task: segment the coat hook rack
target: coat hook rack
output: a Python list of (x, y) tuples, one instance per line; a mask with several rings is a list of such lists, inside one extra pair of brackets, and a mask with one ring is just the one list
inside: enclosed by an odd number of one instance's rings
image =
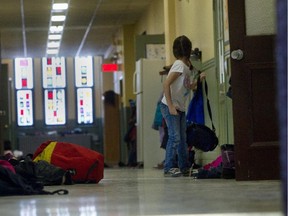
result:
[(191, 61), (201, 61), (202, 59), (202, 51), (199, 50), (199, 48), (194, 48), (196, 49), (192, 50), (191, 55), (190, 57)]

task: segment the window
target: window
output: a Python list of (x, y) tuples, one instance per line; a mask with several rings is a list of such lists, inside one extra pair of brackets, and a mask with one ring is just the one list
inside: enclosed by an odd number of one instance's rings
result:
[(33, 93), (32, 91), (34, 86), (33, 81), (33, 69), (32, 58), (16, 58), (15, 61), (15, 86), (16, 90), (17, 108), (17, 122), (18, 126), (32, 126), (34, 122), (33, 113)]
[(48, 125), (62, 125), (66, 124), (66, 105), (65, 101), (66, 79), (66, 72), (65, 57), (52, 57), (50, 58), (42, 58), (42, 76), (44, 92), (45, 122)]
[(92, 57), (90, 56), (88, 57), (76, 57), (75, 60), (75, 84), (76, 88), (77, 106), (77, 120), (78, 124), (92, 124), (94, 119), (93, 112), (93, 95), (92, 91), (93, 83), (93, 64)]

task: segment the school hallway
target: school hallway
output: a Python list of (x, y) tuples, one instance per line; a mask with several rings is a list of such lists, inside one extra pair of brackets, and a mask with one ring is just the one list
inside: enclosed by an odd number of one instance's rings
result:
[(104, 178), (97, 184), (82, 184), (53, 186), (45, 187), (45, 190), (50, 191), (61, 189), (68, 189), (69, 195), (48, 195), (26, 196), (13, 196), (1, 197), (0, 202), (0, 215), (10, 216), (14, 215), (25, 216), (77, 216), (126, 216), (131, 215), (135, 216), (140, 215), (210, 215), (215, 216), (230, 215), (234, 216), (251, 215), (253, 216), (258, 215), (264, 216), (269, 215), (283, 215), (282, 209), (281, 181), (237, 181), (229, 179), (194, 179), (191, 177), (163, 177), (163, 170), (153, 169), (106, 168), (104, 172)]

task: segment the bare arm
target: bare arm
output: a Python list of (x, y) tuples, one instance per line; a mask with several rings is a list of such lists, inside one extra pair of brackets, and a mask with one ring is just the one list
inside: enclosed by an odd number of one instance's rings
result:
[(171, 92), (170, 87), (173, 82), (182, 74), (178, 72), (173, 72), (167, 77), (163, 84), (164, 95), (165, 95), (170, 114), (173, 115), (178, 115), (176, 108), (178, 108), (173, 105), (171, 97)]

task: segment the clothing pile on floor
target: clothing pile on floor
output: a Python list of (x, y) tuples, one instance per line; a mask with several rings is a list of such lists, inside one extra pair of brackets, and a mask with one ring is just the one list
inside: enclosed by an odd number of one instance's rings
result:
[(76, 144), (52, 141), (48, 141), (41, 144), (34, 154), (31, 154), (20, 158), (16, 158), (10, 153), (0, 157), (0, 195), (21, 195), (44, 194), (67, 194), (69, 191), (61, 189), (53, 192), (50, 192), (43, 190), (44, 186), (53, 185), (67, 185), (79, 183), (97, 183), (103, 178), (104, 168), (104, 159), (103, 155), (95, 151)]
[(200, 179), (222, 178), (229, 179), (235, 178), (235, 168), (234, 149), (234, 145), (230, 144), (223, 144), (225, 145), (221, 145), (221, 155), (217, 157), (214, 161), (205, 165), (199, 169), (198, 168), (197, 172), (193, 173), (193, 177)]

